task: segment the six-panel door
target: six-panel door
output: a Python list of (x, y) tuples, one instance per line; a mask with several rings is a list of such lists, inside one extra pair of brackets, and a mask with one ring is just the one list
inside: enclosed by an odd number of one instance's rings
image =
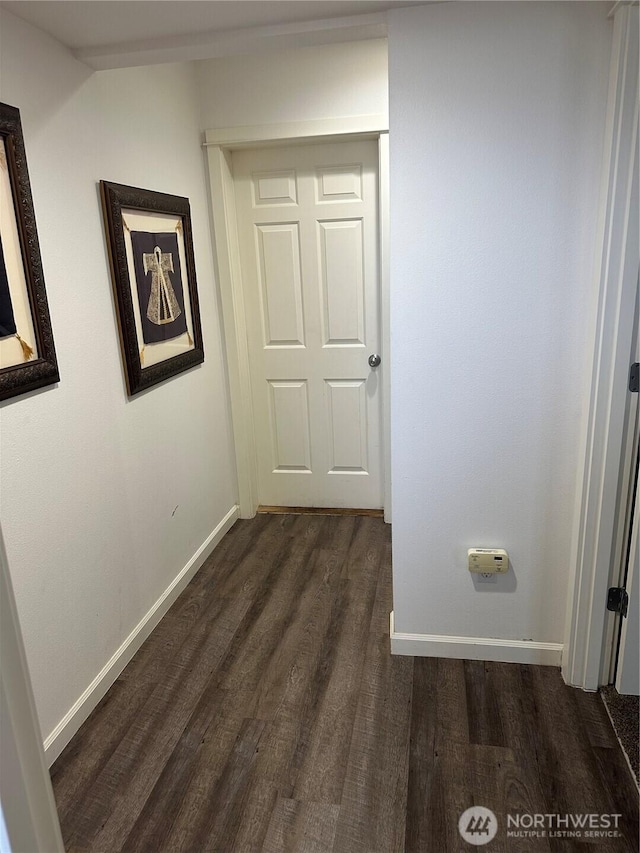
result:
[(353, 142), (271, 148), (233, 153), (233, 162), (241, 262), (248, 332), (259, 484), (259, 502), (264, 505), (377, 508), (382, 507), (381, 458), (381, 388), (379, 372), (369, 367), (368, 356), (379, 351), (378, 217), (377, 143), (373, 141)]

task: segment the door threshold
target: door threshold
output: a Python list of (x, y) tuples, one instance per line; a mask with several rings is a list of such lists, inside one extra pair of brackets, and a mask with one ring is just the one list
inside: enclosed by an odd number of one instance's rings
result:
[(282, 506), (267, 506), (259, 505), (257, 511), (258, 513), (265, 514), (301, 514), (320, 515), (343, 516), (363, 516), (381, 518), (385, 517), (383, 509), (351, 508), (300, 507)]

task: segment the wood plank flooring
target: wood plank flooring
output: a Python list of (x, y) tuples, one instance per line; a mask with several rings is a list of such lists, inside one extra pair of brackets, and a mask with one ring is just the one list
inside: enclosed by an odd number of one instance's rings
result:
[(275, 514), (309, 514), (326, 516), (345, 515), (366, 516), (380, 518), (384, 518), (384, 512), (382, 509), (356, 508), (337, 508), (315, 507), (295, 507), (259, 505), (257, 511), (258, 513)]
[[(390, 656), (388, 615), (391, 608), (390, 527), (373, 517), (263, 514), (235, 524), (51, 769), (66, 848), (70, 851), (188, 853), (447, 853), (475, 849), (458, 835), (458, 817), (471, 805), (484, 805), (496, 813), (500, 829), (487, 851), (638, 851), (638, 793), (598, 695), (568, 689), (554, 668)], [(506, 838), (507, 813), (621, 813), (619, 838)]]

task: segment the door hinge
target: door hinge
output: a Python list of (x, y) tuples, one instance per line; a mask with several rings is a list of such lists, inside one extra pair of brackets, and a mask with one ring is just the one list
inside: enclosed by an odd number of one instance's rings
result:
[(629, 391), (631, 392), (638, 393), (640, 384), (640, 363), (636, 362), (631, 364), (630, 368), (629, 377)]
[(627, 616), (628, 603), (629, 597), (625, 587), (613, 587), (608, 589), (607, 608), (610, 611), (616, 612), (625, 617)]

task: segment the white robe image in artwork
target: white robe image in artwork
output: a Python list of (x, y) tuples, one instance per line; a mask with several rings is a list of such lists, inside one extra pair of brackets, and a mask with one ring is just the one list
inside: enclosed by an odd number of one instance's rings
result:
[(168, 273), (174, 272), (173, 257), (172, 253), (163, 253), (157, 245), (152, 253), (143, 253), (144, 274), (152, 273), (151, 291), (146, 313), (148, 319), (156, 325), (163, 325), (174, 322), (182, 312)]

